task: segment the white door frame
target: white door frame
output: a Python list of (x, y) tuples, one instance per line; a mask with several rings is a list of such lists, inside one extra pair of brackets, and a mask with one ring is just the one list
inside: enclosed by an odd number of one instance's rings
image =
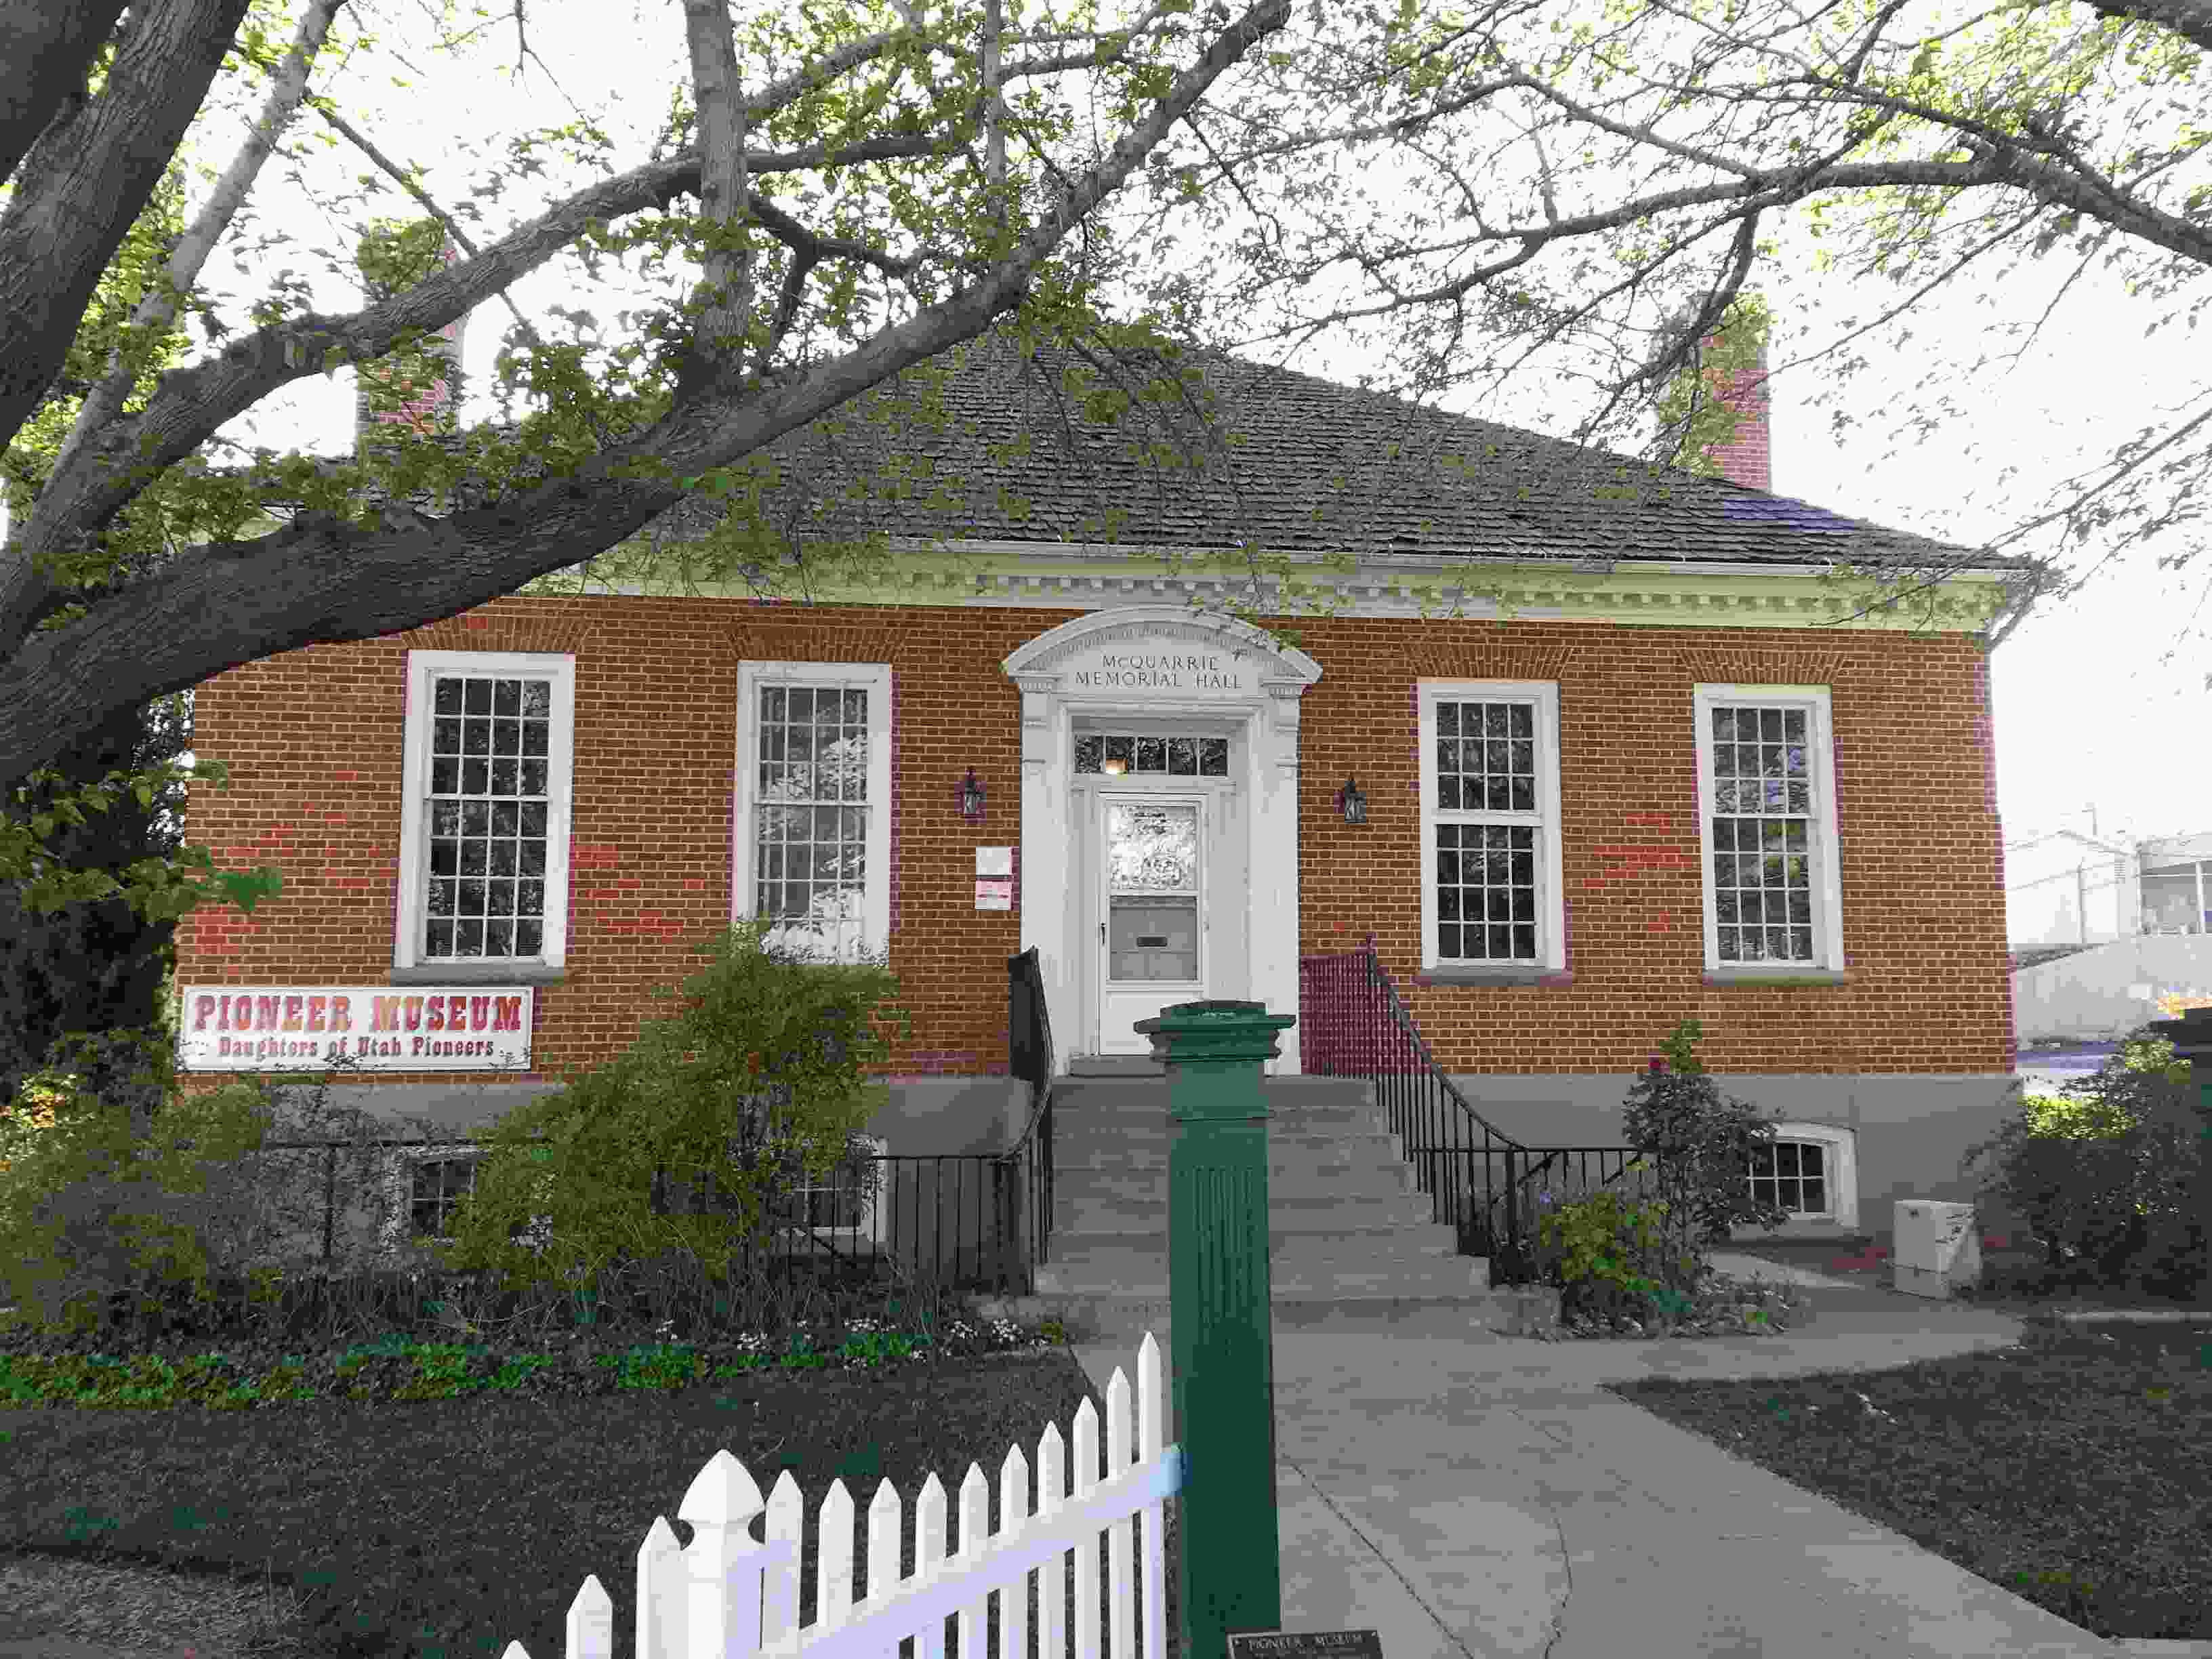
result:
[[(1206, 720), (1237, 733), (1243, 763), (1236, 781), (1246, 799), (1244, 930), (1251, 999), (1274, 1013), (1297, 1013), (1298, 1004), (1297, 801), (1300, 698), (1322, 672), (1310, 657), (1234, 618), (1205, 616), (1179, 605), (1147, 605), (1098, 610), (1049, 630), (1017, 649), (1001, 665), (1022, 690), (1022, 820), (1017, 885), (1024, 941), (1037, 948), (1048, 1012), (1063, 1054), (1090, 1041), (1078, 996), (1078, 933), (1085, 905), (1070, 878), (1076, 793), (1072, 783), (1073, 714)], [(1110, 665), (1164, 653), (1200, 654), (1219, 671), (1203, 674), (1123, 672)], [(1279, 1037), (1281, 1056), (1269, 1069), (1285, 1076), (1300, 1073), (1298, 1030), (1294, 1024)], [(1233, 988), (1216, 987), (1214, 996), (1234, 996)]]

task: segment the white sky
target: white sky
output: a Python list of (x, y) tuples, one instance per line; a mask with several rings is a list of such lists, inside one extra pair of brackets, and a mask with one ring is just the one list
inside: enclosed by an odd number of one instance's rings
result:
[[(2034, 507), (2051, 476), (2075, 471), (2154, 414), (2205, 394), (2209, 346), (2179, 323), (2146, 341), (2142, 329), (2157, 312), (2093, 275), (2079, 282), (2021, 367), (1950, 387), (1963, 420), (1893, 461), (1890, 415), (1931, 366), (1956, 354), (1962, 371), (1992, 315), (2033, 317), (2065, 272), (2056, 264), (2027, 267), (1985, 311), (1978, 290), (1954, 284), (1919, 304), (1914, 343), (1850, 382), (1839, 405), (1853, 417), (1838, 440), (1825, 411), (1807, 405), (1805, 373), (1774, 380), (1771, 422), (1775, 490), (1875, 522), (1971, 544), (2012, 522), (1991, 507), (1995, 471), (2008, 459), (2020, 462), (2014, 507)], [(2203, 541), (2185, 532), (2133, 548), (2071, 605), (2032, 618), (1995, 655), (1993, 672), (2001, 808), (2008, 844), (2064, 824), (2130, 836), (2212, 831), (2212, 776), (2204, 736), (2212, 727), (2206, 636), (2212, 634), (2212, 556), (2177, 574), (2155, 563)], [(498, 149), (520, 126), (568, 119), (568, 107), (535, 66), (513, 82), (514, 29), (505, 23), (489, 30), (465, 63), (410, 49), (418, 84), (386, 96), (381, 51), (361, 55), (335, 84), (349, 116), (396, 158), (424, 165), (428, 188), (450, 207), (481, 174), (481, 162), (450, 158), (455, 122)], [(642, 161), (673, 79), (684, 76), (680, 9), (646, 3), (639, 28), (592, 8), (530, 8), (530, 40), (568, 94), (601, 118), (617, 143), (617, 167)], [(1778, 314), (1773, 363), (1835, 339), (1842, 316), (1866, 317), (1899, 295), (1887, 282), (1812, 276), (1804, 246), (1785, 233), (1790, 274), (1763, 284)], [(350, 445), (351, 375), (291, 386), (227, 434), (337, 454)], [(269, 222), (293, 228), (307, 245), (343, 245), (343, 226), (270, 167), (255, 198)], [(495, 302), (474, 313), (465, 356), (472, 389), (466, 418), (489, 417), (491, 360), (508, 314)], [(516, 301), (542, 326), (548, 302), (590, 306), (606, 321), (619, 306), (604, 293), (568, 292), (550, 267), (517, 286)], [(512, 188), (480, 241), (580, 180), (572, 174)], [(1540, 393), (1480, 413), (1564, 434), (1576, 410), (1545, 409)], [(319, 307), (351, 310), (360, 299), (346, 283), (309, 270)], [(341, 181), (368, 167), (349, 147), (326, 153), (310, 175)], [(374, 211), (412, 214), (412, 203), (387, 188)], [(210, 139), (206, 159), (227, 161), (228, 137)], [(222, 287), (231, 267), (220, 252), (207, 275)], [(1981, 437), (1979, 470), (1963, 453), (1969, 431)]]

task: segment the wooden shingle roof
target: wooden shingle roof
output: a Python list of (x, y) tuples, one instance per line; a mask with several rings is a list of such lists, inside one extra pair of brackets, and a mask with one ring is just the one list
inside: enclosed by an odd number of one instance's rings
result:
[[(1174, 368), (1203, 390), (1145, 394), (1146, 380), (1169, 373), (1153, 360), (1091, 358), (1061, 348), (1024, 353), (995, 331), (908, 371), (742, 461), (733, 471), (752, 475), (763, 522), (792, 538), (845, 540), (871, 532), (911, 538), (1210, 550), (1257, 544), (1271, 551), (1626, 562), (1852, 562), (1870, 568), (2028, 568), (2027, 558), (1984, 554), (1834, 514), (1808, 503), (1297, 373), (1214, 354), (1186, 353)], [(703, 494), (689, 498), (648, 528), (660, 537), (702, 532), (730, 512), (727, 502)], [(1089, 376), (1087, 391), (1069, 391), (1071, 371)]]

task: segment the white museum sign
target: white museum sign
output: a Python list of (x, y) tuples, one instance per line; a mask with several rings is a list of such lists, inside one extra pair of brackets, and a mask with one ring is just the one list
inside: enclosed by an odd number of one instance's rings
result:
[(365, 1071), (528, 1070), (535, 990), (528, 986), (411, 988), (316, 985), (301, 987), (184, 986), (176, 1064), (184, 1071), (301, 1070), (345, 1054)]

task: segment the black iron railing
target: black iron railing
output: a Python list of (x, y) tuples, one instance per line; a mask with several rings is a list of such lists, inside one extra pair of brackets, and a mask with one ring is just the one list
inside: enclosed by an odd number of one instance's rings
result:
[[(933, 1273), (964, 1288), (1006, 1289), (1011, 1283), (1001, 1233), (984, 1227), (984, 1188), (1000, 1185), (1001, 1177), (969, 1172), (969, 1165), (997, 1165), (1005, 1154), (901, 1155), (868, 1152), (854, 1155), (840, 1169), (873, 1166), (874, 1193), (866, 1197), (866, 1181), (854, 1183), (861, 1192), (849, 1195), (839, 1188), (810, 1188), (789, 1194), (772, 1207), (763, 1226), (769, 1247), (763, 1253), (748, 1240), (737, 1258), (749, 1273), (757, 1266), (784, 1278), (800, 1272), (868, 1277), (879, 1272)], [(402, 1148), (420, 1153), (466, 1156), (480, 1149), (483, 1137), (458, 1134), (449, 1138), (380, 1138), (349, 1140), (269, 1140), (260, 1152), (321, 1152), (324, 1162), (319, 1261), (326, 1269), (336, 1255), (336, 1224), (342, 1203), (336, 1180), (337, 1152), (387, 1154)], [(849, 1225), (817, 1216), (823, 1199), (833, 1213), (847, 1210), (848, 1199), (884, 1206), (885, 1225), (878, 1226), (863, 1207)], [(655, 1172), (655, 1211), (669, 1213), (672, 1171), (664, 1165)], [(397, 1206), (406, 1218), (396, 1242), (419, 1249), (425, 1236), (415, 1232), (410, 1202)], [(933, 1214), (926, 1255), (919, 1220), (924, 1207)], [(378, 1239), (369, 1246), (376, 1255), (404, 1259)], [(949, 1211), (955, 1224), (949, 1242), (944, 1224)], [(702, 1203), (716, 1202), (710, 1179)]]
[[(1570, 1168), (1587, 1182), (1589, 1156), (1600, 1158), (1599, 1186), (1626, 1184), (1634, 1149), (1627, 1147), (1529, 1147), (1485, 1120), (1438, 1066), (1376, 953), (1371, 933), (1362, 949), (1340, 955), (1303, 957), (1300, 963), (1300, 1055), (1306, 1073), (1368, 1079), (1415, 1173), (1418, 1188), (1432, 1199), (1432, 1220), (1455, 1225), (1461, 1254), (1489, 1258), (1493, 1284), (1528, 1283), (1536, 1275), (1533, 1254), (1536, 1224), (1552, 1182), (1563, 1182)], [(1602, 1168), (1608, 1156), (1615, 1166), (1609, 1175)]]
[(1038, 951), (1033, 947), (1009, 959), (1009, 1073), (1029, 1084), (1030, 1111), (1024, 1133), (1012, 1148), (993, 1162), (993, 1177), (1000, 1195), (1003, 1238), (1012, 1245), (1008, 1278), (1018, 1277), (1020, 1293), (1031, 1293), (1036, 1267), (1048, 1260), (1054, 1185), (1052, 1098), (1053, 1045)]
[[(1029, 1109), (1024, 1132), (1011, 1149), (999, 1152), (928, 1155), (858, 1152), (840, 1164), (841, 1171), (874, 1165), (872, 1196), (866, 1179), (851, 1183), (857, 1191), (809, 1187), (787, 1195), (766, 1218), (770, 1272), (919, 1273), (944, 1279), (958, 1288), (1029, 1294), (1048, 1249), (1053, 1189), (1052, 1040), (1037, 951), (1033, 948), (1009, 959), (1009, 1072), (1029, 1085)], [(264, 1140), (261, 1152), (320, 1152), (324, 1155), (319, 1260), (326, 1268), (336, 1254), (337, 1152), (386, 1154), (396, 1149), (465, 1156), (480, 1147), (483, 1136), (458, 1134), (431, 1139), (420, 1135), (350, 1140)], [(678, 1202), (667, 1167), (655, 1170), (653, 1204), (659, 1214)], [(876, 1225), (864, 1208), (845, 1222), (850, 1198), (883, 1207), (885, 1226)], [(925, 1208), (933, 1218), (925, 1253), (919, 1221)], [(757, 1256), (750, 1240), (738, 1256), (750, 1273)], [(700, 1202), (711, 1207), (718, 1201), (710, 1176)], [(835, 1219), (817, 1218), (825, 1200)], [(954, 1224), (950, 1242), (945, 1236), (948, 1212)], [(414, 1245), (410, 1212), (404, 1237)]]

